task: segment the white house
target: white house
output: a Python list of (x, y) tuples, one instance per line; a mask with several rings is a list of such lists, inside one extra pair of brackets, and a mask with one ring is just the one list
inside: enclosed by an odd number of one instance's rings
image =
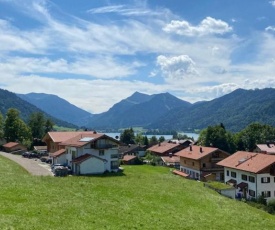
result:
[(236, 188), (236, 196), (240, 198), (245, 198), (247, 199), (256, 198), (261, 195), (265, 197), (267, 201), (275, 198), (275, 155), (264, 154), (260, 153), (256, 153), (241, 151), (239, 151), (217, 163), (219, 165), (224, 167), (225, 182), (232, 185)]
[(69, 165), (72, 169), (72, 173), (77, 175), (96, 174), (100, 174), (109, 171), (107, 172), (117, 171), (119, 167), (119, 157), (118, 150), (119, 142), (115, 139), (104, 134), (96, 133), (82, 133), (68, 140), (59, 143), (60, 147), (65, 149), (65, 153), (66, 152), (63, 164)]
[(53, 153), (50, 153), (50, 157), (54, 158), (53, 159), (53, 162), (51, 163), (56, 164), (64, 164), (66, 161), (66, 151), (65, 149), (61, 149)]

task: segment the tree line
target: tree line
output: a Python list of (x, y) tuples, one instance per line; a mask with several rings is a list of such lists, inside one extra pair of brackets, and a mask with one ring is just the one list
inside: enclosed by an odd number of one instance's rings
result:
[(45, 118), (43, 113), (39, 112), (31, 113), (26, 124), (20, 117), (20, 111), (14, 108), (10, 108), (4, 117), (0, 112), (0, 138), (5, 138), (7, 142), (18, 142), (28, 147), (29, 148), (33, 145), (35, 140), (40, 140), (45, 134), (53, 129), (54, 123), (49, 119)]
[(258, 123), (252, 123), (239, 132), (235, 133), (228, 132), (222, 123), (220, 125), (210, 126), (203, 130), (201, 132), (198, 139), (198, 144), (203, 146), (210, 147), (215, 147), (230, 153), (233, 153), (237, 151), (253, 151), (256, 147), (257, 144), (275, 143), (275, 127), (269, 125)]

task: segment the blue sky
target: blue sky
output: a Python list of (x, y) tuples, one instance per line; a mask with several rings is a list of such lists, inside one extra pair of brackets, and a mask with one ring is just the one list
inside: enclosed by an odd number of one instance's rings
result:
[(275, 89), (275, 1), (255, 0), (207, 0), (170, 0), (125, 1), (57, 0), (52, 1), (42, 0), (0, 0), (0, 87), (16, 93), (28, 93), (33, 92), (55, 94), (92, 113), (102, 113), (116, 103), (137, 91), (148, 94), (168, 92), (179, 98), (191, 102), (216, 98), (231, 92), (238, 88), (250, 89), (271, 87)]

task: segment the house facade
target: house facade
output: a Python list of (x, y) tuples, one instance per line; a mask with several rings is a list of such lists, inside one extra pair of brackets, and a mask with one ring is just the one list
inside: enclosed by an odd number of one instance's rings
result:
[(223, 167), (216, 163), (229, 156), (229, 153), (223, 151), (217, 148), (208, 147), (204, 147), (192, 145), (180, 151), (175, 154), (176, 156), (180, 157), (180, 171), (181, 171), (188, 175), (189, 178), (200, 180), (205, 180), (210, 177), (212, 180), (223, 181), (224, 177), (224, 172)]
[(224, 182), (233, 186), (236, 190), (236, 197), (248, 199), (256, 198), (262, 196), (266, 198), (267, 202), (271, 199), (275, 199), (275, 156), (266, 154), (241, 151), (239, 151), (221, 161), (217, 164), (224, 167)]
[(114, 172), (118, 171), (119, 165), (119, 158), (118, 149), (119, 143), (117, 140), (110, 137), (104, 134), (96, 133), (88, 134), (90, 133), (84, 133), (65, 141), (59, 143), (60, 147), (65, 149), (65, 158), (63, 163), (71, 167), (72, 173), (77, 175), (96, 174), (100, 174), (106, 172)]

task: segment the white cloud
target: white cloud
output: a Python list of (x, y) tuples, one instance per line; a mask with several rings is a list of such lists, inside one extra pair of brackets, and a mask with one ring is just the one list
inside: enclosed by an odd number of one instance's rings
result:
[(275, 26), (269, 26), (265, 28), (265, 31), (269, 31), (274, 32), (275, 30)]
[(274, 1), (269, 1), (270, 4), (274, 7), (275, 7), (275, 1), (273, 0)]
[(198, 71), (196, 70), (194, 61), (188, 56), (186, 55), (175, 56), (171, 57), (167, 57), (163, 55), (161, 55), (157, 57), (157, 65), (161, 67), (160, 68), (166, 80), (182, 80), (187, 78), (196, 76), (198, 75)]
[(163, 29), (165, 32), (170, 33), (175, 33), (179, 35), (190, 36), (201, 36), (211, 34), (224, 34), (232, 31), (232, 27), (231, 27), (225, 22), (224, 21), (215, 19), (211, 17), (206, 17), (206, 18), (202, 20), (200, 24), (197, 26), (193, 26), (188, 23), (190, 22), (184, 21), (172, 20), (171, 23), (167, 24)]
[(88, 13), (93, 14), (99, 14), (114, 13), (125, 16), (137, 16), (141, 17), (148, 16), (159, 16), (165, 14), (169, 14), (170, 12), (169, 10), (165, 9), (154, 11), (145, 6), (139, 7), (141, 6), (130, 7), (132, 6), (122, 5), (112, 5), (108, 6), (96, 8), (93, 8), (87, 11)]

